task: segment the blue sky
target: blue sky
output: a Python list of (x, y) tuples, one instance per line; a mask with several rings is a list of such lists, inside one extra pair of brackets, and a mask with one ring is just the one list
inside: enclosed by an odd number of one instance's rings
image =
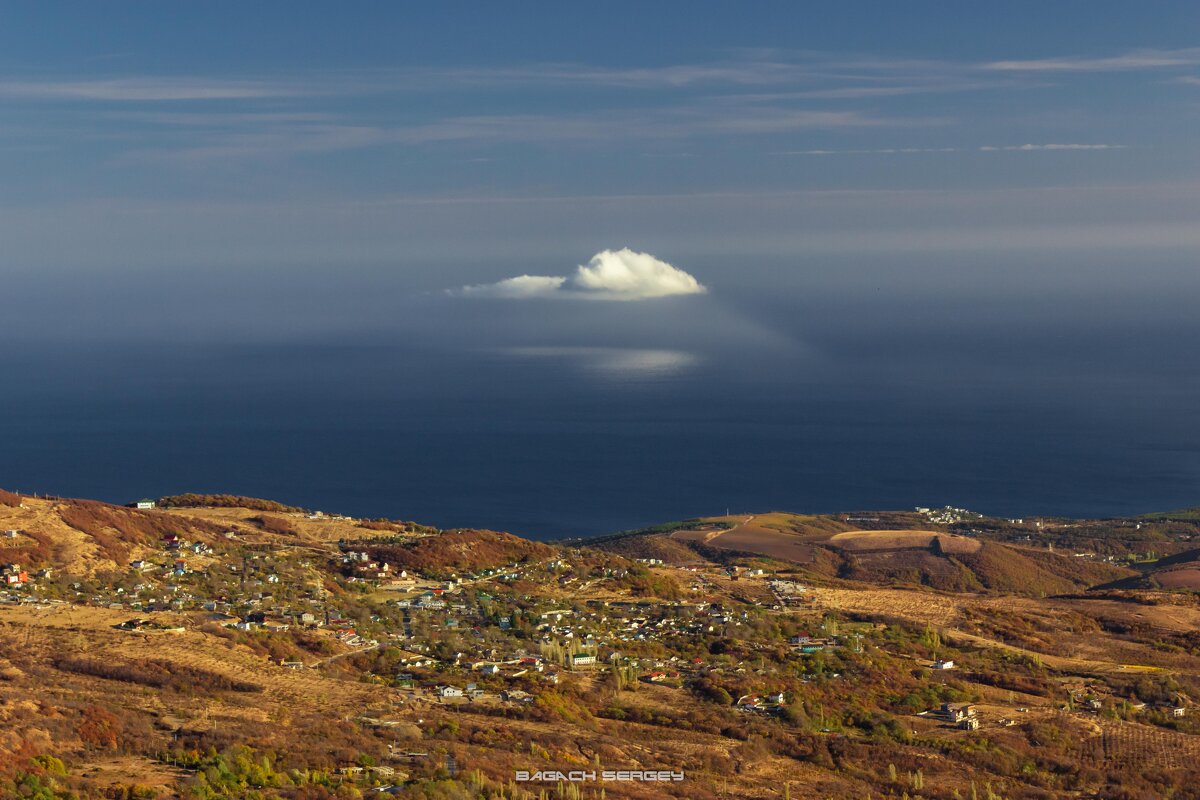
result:
[[(63, 290), (67, 306), (85, 305), (86, 295), (165, 291), (231, 273), (264, 288), (285, 277), (299, 295), (320, 293), (332, 277), (359, 290), (415, 294), (527, 274), (563, 275), (602, 249), (630, 247), (679, 263), (719, 289), (723, 280), (769, 287), (780, 275), (748, 264), (755, 259), (896, 253), (908, 264), (944, 252), (1054, 254), (1118, 248), (1195, 253), (1200, 99), (1200, 14), (1193, 3), (762, 3), (749, 7), (703, 3), (610, 4), (582, 9), (565, 4), (356, 4), (202, 3), (7, 4), (0, 35), (0, 265), (27, 294)], [(953, 276), (916, 276), (940, 291), (996, 289), (1013, 273), (982, 268)], [(789, 288), (820, 287), (834, 278), (819, 268), (789, 274)], [(37, 334), (29, 302), (6, 308), (28, 336)], [(1079, 282), (1079, 271), (1040, 276), (1049, 289)], [(1111, 270), (1100, 285), (1117, 286)]]

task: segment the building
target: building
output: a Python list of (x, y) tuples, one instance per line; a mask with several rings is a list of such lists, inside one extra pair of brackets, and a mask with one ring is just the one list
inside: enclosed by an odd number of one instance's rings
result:
[(960, 723), (969, 718), (975, 717), (976, 713), (974, 706), (969, 703), (943, 703), (939, 713), (953, 723)]
[(28, 573), (18, 564), (13, 563), (6, 566), (2, 571), (3, 577), (3, 582), (7, 585), (13, 587), (18, 587), (22, 586), (29, 581)]
[(932, 666), (933, 669), (942, 670), (950, 670), (955, 668), (955, 661), (947, 659), (945, 660), (939, 660), (934, 662)]
[(596, 663), (596, 656), (593, 654), (586, 654), (581, 653), (571, 656), (571, 664), (574, 667), (589, 666), (594, 666)]
[(145, 510), (156, 508), (156, 501), (146, 498), (142, 499), (126, 506), (128, 507)]

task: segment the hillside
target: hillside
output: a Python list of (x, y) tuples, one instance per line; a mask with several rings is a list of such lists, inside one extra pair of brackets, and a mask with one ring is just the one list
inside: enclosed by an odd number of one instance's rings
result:
[(8, 531), (0, 541), (0, 563), (19, 563), (28, 567), (64, 570), (72, 574), (88, 575), (101, 571), (123, 568), (131, 561), (160, 550), (164, 537), (173, 535), (211, 544), (223, 538), (225, 528), (211, 521), (186, 515), (172, 515), (156, 510), (138, 510), (87, 500), (10, 496), (0, 507), (0, 530)]
[(1141, 562), (1136, 565), (1138, 572), (1131, 576), (1115, 580), (1105, 588), (1124, 589), (1156, 589), (1200, 591), (1200, 549), (1193, 549), (1169, 556)]
[[(331, 800), (376, 796), (523, 800), (576, 795), (558, 771), (597, 769), (678, 774), (678, 779), (585, 784), (579, 798), (824, 798), (903, 797), (948, 800), (974, 796), (1014, 799), (1182, 797), (1200, 778), (1200, 602), (1186, 590), (1100, 589), (1097, 584), (1186, 571), (1196, 562), (1190, 529), (1135, 528), (1124, 521), (1056, 521), (1053, 529), (975, 517), (880, 512), (839, 515), (763, 514), (693, 520), (586, 542), (547, 544), (486, 530), (437, 531), (414, 523), (297, 511), (270, 501), (219, 496), (163, 510), (0, 494), (0, 528), (9, 558), (0, 595), (0, 797), (76, 800)], [(1171, 555), (1122, 562), (1061, 548), (1069, 541), (1104, 544), (1107, 528), (1127, 552), (1145, 545)], [(514, 783), (516, 770), (548, 770), (543, 782)]]
[(556, 548), (509, 534), (491, 531), (458, 529), (443, 532), (433, 536), (424, 536), (396, 542), (375, 540), (360, 544), (347, 543), (348, 548), (358, 546), (371, 557), (399, 569), (414, 570), (430, 574), (442, 574), (452, 572), (475, 572), (507, 565), (552, 558), (558, 553)]
[[(957, 522), (931, 525), (928, 515), (892, 512), (873, 512), (837, 515), (807, 515), (775, 512), (739, 517), (704, 518), (666, 531), (653, 530), (595, 542), (597, 548), (635, 557), (654, 557), (676, 565), (708, 560), (731, 562), (757, 557), (790, 562), (802, 568), (810, 578), (841, 579), (885, 585), (913, 584), (951, 591), (998, 591), (1039, 595), (1069, 592), (1135, 577), (1140, 573), (1130, 566), (1089, 557), (1081, 558), (1050, 550), (1057, 535), (1030, 528), (1046, 542), (1039, 548), (1015, 535), (1018, 526), (1006, 522), (993, 534), (987, 520), (972, 518), (967, 525)], [(1159, 531), (1147, 529), (1145, 542), (1170, 546)]]

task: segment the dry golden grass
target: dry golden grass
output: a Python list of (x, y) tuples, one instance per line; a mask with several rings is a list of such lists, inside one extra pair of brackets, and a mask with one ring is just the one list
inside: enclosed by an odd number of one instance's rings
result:
[(967, 537), (933, 531), (905, 530), (858, 530), (835, 534), (826, 541), (829, 545), (848, 551), (881, 551), (911, 548), (931, 548), (936, 540), (943, 553), (973, 553), (978, 551), (982, 546), (980, 541)]
[(1193, 562), (1186, 566), (1154, 573), (1153, 577), (1164, 589), (1177, 589), (1200, 590), (1200, 565)]
[[(13, 529), (34, 532), (34, 536), (24, 535), (15, 540), (0, 541), (0, 548), (6, 551), (5, 557), (16, 562), (20, 557), (19, 549), (34, 549), (41, 541), (48, 542), (54, 564), (70, 565), (72, 573), (83, 575), (93, 574), (97, 571), (111, 569), (121, 566), (106, 557), (93, 539), (64, 522), (59, 513), (59, 502), (50, 500), (23, 497), (21, 507), (0, 505), (0, 529)], [(12, 553), (7, 553), (8, 548), (14, 546), (18, 549)]]
[[(1140, 605), (1098, 600), (974, 596), (899, 589), (863, 589), (810, 588), (814, 608), (835, 610), (900, 618), (917, 625), (930, 625), (940, 629), (945, 640), (961, 645), (999, 649), (1036, 659), (1054, 669), (1078, 675), (1127, 674), (1200, 670), (1200, 659), (1184, 653), (1163, 653), (1148, 645), (1108, 636), (1098, 636), (1091, 630), (1074, 630), (1079, 608), (1086, 608), (1091, 614), (1136, 615), (1147, 625), (1173, 631), (1190, 630), (1187, 626), (1200, 621), (1200, 609)], [(973, 620), (997, 614), (1019, 614), (1053, 633), (1036, 633), (1037, 645), (1022, 646), (963, 629)]]
[[(144, 660), (162, 660), (264, 687), (262, 694), (237, 694), (236, 713), (258, 716), (293, 707), (323, 711), (343, 718), (369, 704), (388, 701), (392, 694), (377, 685), (339, 680), (312, 670), (291, 670), (275, 665), (250, 649), (195, 629), (172, 635), (121, 631), (113, 627), (129, 618), (129, 612), (65, 605), (46, 608), (0, 606), (0, 624), (3, 635), (20, 644), (23, 655), (42, 663), (51, 663), (56, 657), (79, 656), (118, 663), (134, 663)], [(178, 615), (144, 613), (140, 615), (167, 625), (179, 625), (185, 620)], [(157, 695), (155, 691), (121, 683), (122, 694)], [(100, 685), (111, 687), (113, 682), (100, 680)]]

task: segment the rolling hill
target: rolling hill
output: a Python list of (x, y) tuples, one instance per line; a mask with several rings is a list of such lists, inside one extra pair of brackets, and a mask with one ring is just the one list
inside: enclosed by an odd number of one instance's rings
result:
[[(525, 800), (574, 794), (564, 781), (514, 786), (516, 769), (682, 770), (679, 783), (611, 783), (591, 796), (643, 800), (660, 797), (771, 800), (801, 780), (822, 797), (970, 797), (982, 786), (1013, 800), (1171, 796), (1196, 783), (1200, 719), (1190, 713), (1200, 695), (1200, 609), (1186, 589), (1145, 591), (1195, 568), (1194, 528), (1180, 522), (1058, 521), (1045, 525), (891, 512), (834, 515), (764, 514), (691, 520), (585, 542), (543, 543), (489, 530), (435, 530), (415, 523), (320, 514), (235, 495), (186, 496), (165, 509), (128, 508), (90, 501), (0, 494), (0, 566), (11, 581), (0, 590), (0, 795), (65, 800), (244, 798), (314, 800), (375, 796)], [(1170, 554), (1121, 560), (1094, 551), (1108, 547)], [(967, 704), (963, 721), (946, 714)]]

